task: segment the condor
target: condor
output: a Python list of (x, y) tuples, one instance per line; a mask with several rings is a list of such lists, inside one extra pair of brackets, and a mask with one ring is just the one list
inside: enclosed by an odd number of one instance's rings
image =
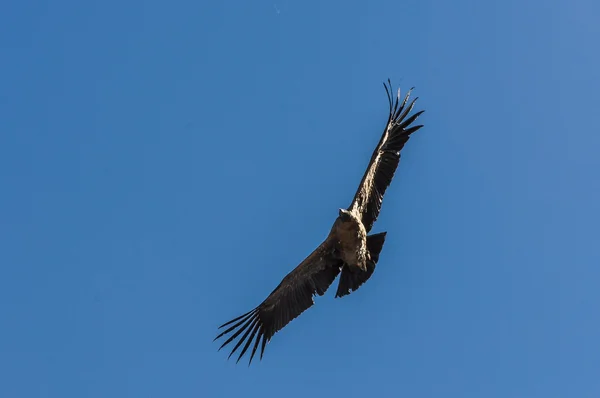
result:
[(260, 359), (262, 359), (266, 345), (276, 333), (314, 304), (313, 298), (315, 294), (323, 295), (339, 274), (341, 274), (335, 298), (342, 297), (357, 289), (370, 278), (374, 271), (385, 240), (386, 232), (368, 235), (379, 214), (385, 192), (392, 180), (400, 159), (400, 153), (412, 133), (420, 129), (422, 125), (411, 125), (424, 111), (417, 112), (409, 116), (413, 108), (416, 98), (407, 105), (412, 89), (411, 88), (401, 102), (400, 89), (394, 98), (389, 78), (384, 86), (388, 97), (389, 111), (387, 123), (380, 140), (372, 155), (368, 166), (350, 206), (346, 209), (339, 209), (339, 214), (325, 240), (304, 260), (293, 270), (283, 278), (281, 282), (262, 303), (250, 311), (220, 326), (219, 329), (227, 327), (215, 340), (232, 333), (219, 349), (230, 343), (243, 333), (230, 353), (229, 358), (242, 345), (242, 349), (237, 359), (238, 362), (251, 346), (250, 364), (260, 344)]

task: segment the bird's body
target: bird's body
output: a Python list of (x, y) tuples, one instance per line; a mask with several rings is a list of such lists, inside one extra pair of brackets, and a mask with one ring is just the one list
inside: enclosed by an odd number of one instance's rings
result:
[(351, 269), (357, 268), (362, 271), (366, 271), (366, 264), (368, 253), (366, 243), (367, 233), (361, 220), (353, 213), (343, 209), (340, 209), (338, 218), (335, 221), (330, 233), (331, 239), (335, 242), (335, 246), (341, 260)]
[(228, 327), (214, 339), (233, 333), (220, 347), (225, 346), (241, 335), (231, 352), (230, 356), (243, 345), (238, 361), (252, 345), (250, 363), (260, 344), (262, 357), (266, 344), (274, 334), (314, 304), (313, 298), (314, 294), (323, 295), (339, 274), (340, 278), (335, 297), (342, 297), (357, 289), (370, 278), (373, 273), (385, 240), (386, 232), (368, 235), (379, 214), (384, 194), (392, 179), (400, 159), (400, 152), (410, 135), (423, 126), (410, 126), (423, 111), (408, 116), (416, 99), (407, 106), (410, 90), (400, 104), (400, 93), (393, 99), (390, 86), (385, 86), (390, 106), (387, 124), (365, 172), (351, 204), (348, 209), (340, 209), (329, 233), (323, 242), (294, 269), (284, 277), (282, 281), (261, 304), (250, 311), (224, 324), (220, 328)]

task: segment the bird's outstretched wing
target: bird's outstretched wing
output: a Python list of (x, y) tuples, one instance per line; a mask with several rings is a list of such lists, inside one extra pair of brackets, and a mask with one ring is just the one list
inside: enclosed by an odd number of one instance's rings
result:
[(422, 127), (422, 125), (410, 126), (424, 111), (420, 111), (408, 116), (412, 109), (417, 98), (407, 104), (412, 88), (407, 93), (400, 104), (400, 89), (394, 99), (390, 80), (388, 79), (388, 85), (384, 84), (389, 103), (389, 115), (387, 124), (380, 140), (372, 155), (371, 159), (351, 204), (349, 210), (361, 215), (361, 219), (367, 232), (370, 231), (379, 214), (384, 194), (392, 180), (400, 159), (400, 152), (408, 140), (410, 135)]
[(328, 238), (291, 272), (285, 276), (277, 288), (258, 306), (252, 310), (220, 326), (219, 329), (230, 326), (214, 339), (233, 333), (221, 346), (219, 350), (243, 333), (230, 353), (229, 358), (243, 343), (243, 347), (238, 357), (237, 363), (254, 341), (249, 361), (251, 363), (259, 344), (261, 344), (260, 358), (262, 359), (266, 343), (271, 339), (273, 335), (314, 304), (313, 298), (314, 294), (323, 295), (337, 276), (343, 263), (334, 254), (332, 243)]

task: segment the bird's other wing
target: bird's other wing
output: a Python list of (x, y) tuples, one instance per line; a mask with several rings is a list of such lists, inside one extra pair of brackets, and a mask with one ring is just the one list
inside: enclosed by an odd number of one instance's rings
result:
[(254, 341), (249, 361), (250, 365), (260, 342), (261, 346), (260, 359), (262, 359), (266, 343), (270, 341), (273, 335), (314, 304), (313, 298), (314, 294), (323, 295), (337, 276), (343, 263), (334, 256), (333, 243), (328, 238), (291, 272), (285, 276), (277, 288), (258, 306), (252, 310), (220, 326), (219, 329), (230, 326), (214, 339), (233, 333), (221, 346), (219, 350), (243, 333), (230, 353), (229, 358), (243, 343), (243, 347), (236, 362), (240, 360)]
[(394, 99), (390, 79), (387, 86), (384, 82), (389, 104), (389, 114), (387, 124), (380, 140), (372, 155), (371, 159), (351, 204), (349, 210), (359, 214), (367, 232), (370, 231), (379, 214), (384, 194), (393, 178), (400, 159), (400, 152), (412, 133), (420, 129), (422, 125), (410, 126), (424, 111), (420, 111), (408, 116), (412, 110), (417, 97), (407, 104), (412, 88), (407, 93), (400, 104), (400, 89)]

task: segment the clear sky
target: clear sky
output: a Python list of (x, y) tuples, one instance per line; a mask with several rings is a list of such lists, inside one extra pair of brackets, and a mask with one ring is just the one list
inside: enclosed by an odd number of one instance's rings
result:
[[(34, 1), (2, 1), (0, 13), (0, 397), (287, 397), (587, 398), (600, 396), (600, 226), (600, 123), (597, 115), (600, 98), (600, 4), (596, 1), (373, 1), (369, 2), (272, 0), (266, 1)], [(414, 85), (425, 126), (409, 141), (373, 232), (389, 231), (376, 273), (360, 290), (342, 299), (334, 299), (335, 287), (272, 339), (261, 362), (226, 361), (228, 351), (217, 352), (217, 325), (253, 308), (326, 236), (339, 208), (348, 206), (388, 117), (383, 81), (389, 77), (403, 92)]]

